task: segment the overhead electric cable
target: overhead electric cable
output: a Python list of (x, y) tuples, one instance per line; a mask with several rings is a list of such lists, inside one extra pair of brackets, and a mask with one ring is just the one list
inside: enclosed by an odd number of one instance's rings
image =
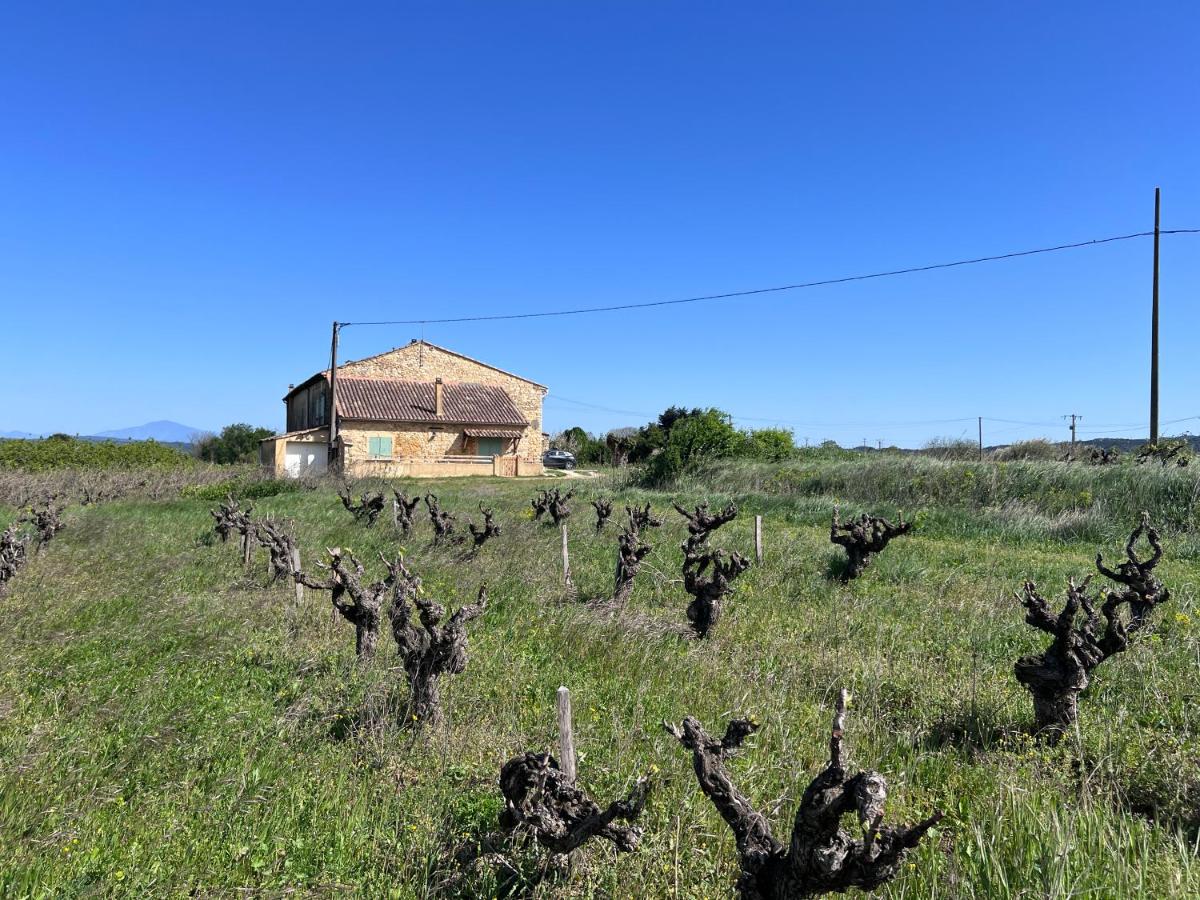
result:
[[(948, 262), (908, 267), (884, 271), (769, 287), (667, 300), (533, 312), (456, 317), (379, 321), (341, 322), (339, 327), (362, 326), (448, 324), (458, 323), (554, 317), (629, 310), (687, 304), (820, 287), (971, 265), (1099, 245), (1155, 235), (1152, 230), (1033, 249), (1004, 253)], [(1200, 229), (1160, 230), (1161, 235), (1200, 233)]]

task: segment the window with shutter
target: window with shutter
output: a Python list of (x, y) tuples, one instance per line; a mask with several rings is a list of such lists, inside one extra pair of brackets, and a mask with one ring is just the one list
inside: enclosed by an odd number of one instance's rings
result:
[(369, 457), (373, 459), (390, 459), (392, 456), (392, 438), (390, 437), (370, 437), (368, 440), (368, 449)]

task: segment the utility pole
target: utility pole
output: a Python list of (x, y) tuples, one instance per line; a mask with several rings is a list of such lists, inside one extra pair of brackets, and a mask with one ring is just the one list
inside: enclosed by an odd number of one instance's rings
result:
[(1156, 186), (1155, 194), (1152, 293), (1152, 326), (1151, 349), (1150, 398), (1150, 444), (1157, 444), (1159, 440), (1159, 253), (1160, 231), (1160, 189)]
[(978, 419), (978, 443), (979, 461), (982, 462), (984, 453), (983, 446), (983, 433), (982, 424), (983, 418), (981, 415)]
[(336, 410), (336, 374), (338, 363), (338, 340), (342, 323), (334, 321), (332, 327), (330, 376), (329, 405), (328, 404), (330, 437), (328, 448), (330, 468), (337, 469), (337, 462), (338, 425)]
[(1064, 419), (1070, 418), (1071, 444), (1071, 452), (1074, 456), (1076, 445), (1076, 424), (1077, 420), (1081, 420), (1083, 417), (1077, 414), (1068, 414), (1061, 417)]

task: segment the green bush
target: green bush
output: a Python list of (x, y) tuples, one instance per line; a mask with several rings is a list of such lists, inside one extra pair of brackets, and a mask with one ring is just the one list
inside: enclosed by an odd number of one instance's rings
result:
[(185, 486), (180, 492), (181, 497), (211, 501), (220, 501), (230, 495), (238, 499), (245, 500), (256, 499), (300, 491), (303, 487), (302, 483), (295, 479), (266, 479), (237, 478), (226, 481), (208, 484)]
[(758, 459), (769, 461), (782, 461), (795, 455), (796, 449), (792, 432), (786, 429), (778, 428), (765, 428), (749, 431), (746, 435), (746, 455)]
[(55, 435), (41, 440), (0, 440), (0, 468), (40, 471), (68, 468), (100, 469), (119, 468), (123, 469), (193, 466), (194, 460), (181, 450), (152, 440), (123, 442), (85, 440), (65, 435)]
[(1033, 439), (1014, 443), (995, 452), (994, 457), (997, 461), (1052, 461), (1061, 459), (1064, 451), (1060, 445), (1052, 443), (1044, 439)]
[(197, 456), (204, 461), (222, 464), (253, 463), (258, 461), (259, 447), (260, 441), (275, 434), (271, 429), (255, 428), (244, 423), (229, 424), (217, 435), (208, 435), (201, 439), (196, 446)]
[(684, 471), (691, 469), (703, 461), (725, 459), (744, 455), (746, 444), (744, 436), (732, 424), (728, 414), (713, 408), (701, 412), (690, 414), (674, 423), (668, 435), (666, 445), (660, 452), (651, 457), (647, 470), (647, 479), (654, 484), (665, 484)]

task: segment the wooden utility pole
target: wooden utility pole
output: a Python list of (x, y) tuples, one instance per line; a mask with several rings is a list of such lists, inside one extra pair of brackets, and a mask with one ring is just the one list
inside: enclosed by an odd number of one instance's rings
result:
[(1071, 446), (1071, 452), (1074, 456), (1076, 445), (1076, 424), (1077, 420), (1081, 420), (1083, 416), (1076, 414), (1069, 414), (1062, 417), (1064, 419), (1070, 418)]
[(983, 442), (982, 415), (978, 419), (978, 443), (979, 461), (982, 462), (984, 453)]
[(1153, 249), (1151, 362), (1150, 383), (1150, 444), (1157, 444), (1159, 440), (1159, 255), (1160, 233), (1160, 189), (1156, 187), (1155, 192), (1154, 232)]
[(328, 418), (330, 432), (329, 449), (328, 448), (330, 469), (337, 469), (337, 458), (338, 426), (336, 410), (336, 374), (338, 363), (338, 343), (339, 335), (342, 324), (334, 320), (332, 327), (330, 378)]

